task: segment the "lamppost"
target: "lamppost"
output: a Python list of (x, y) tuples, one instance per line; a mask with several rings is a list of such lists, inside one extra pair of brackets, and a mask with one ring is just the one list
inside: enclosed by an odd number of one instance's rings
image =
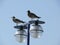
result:
[[(13, 27), (17, 29), (18, 29), (15, 34), (15, 36), (17, 40), (17, 41), (21, 42), (25, 41), (26, 36), (27, 38), (27, 45), (30, 45), (30, 35), (31, 33), (31, 37), (35, 38), (39, 38), (42, 34), (44, 32), (40, 24), (44, 24), (46, 22), (37, 20), (30, 20), (32, 21), (28, 21), (28, 23), (21, 25), (23, 24), (16, 26)], [(28, 30), (25, 30), (26, 29)]]

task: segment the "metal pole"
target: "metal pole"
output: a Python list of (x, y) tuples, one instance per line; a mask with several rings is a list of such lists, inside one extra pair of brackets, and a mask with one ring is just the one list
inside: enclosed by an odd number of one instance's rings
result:
[(28, 24), (28, 28), (27, 35), (27, 45), (30, 45), (30, 31), (29, 33), (30, 28), (30, 24)]

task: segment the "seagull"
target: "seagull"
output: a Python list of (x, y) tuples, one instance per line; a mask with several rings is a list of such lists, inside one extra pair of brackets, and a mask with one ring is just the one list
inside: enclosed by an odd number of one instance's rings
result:
[(29, 11), (31, 10), (26, 11), (29, 13), (27, 15), (32, 19), (38, 18), (36, 19), (42, 18), (40, 17), (39, 17), (35, 14), (31, 12)]
[(17, 23), (15, 24), (18, 25), (20, 23), (26, 23), (24, 21), (17, 19), (14, 15), (12, 18), (13, 22)]

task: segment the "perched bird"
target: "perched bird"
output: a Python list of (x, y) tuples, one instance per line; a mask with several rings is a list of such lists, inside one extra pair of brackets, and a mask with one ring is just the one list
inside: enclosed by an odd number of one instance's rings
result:
[(29, 11), (31, 10), (26, 11), (29, 13), (27, 15), (32, 19), (38, 18), (38, 19), (42, 17), (39, 17), (35, 14), (31, 12)]
[(14, 15), (12, 18), (13, 22), (17, 23), (15, 24), (18, 25), (20, 23), (26, 23), (24, 21), (17, 19)]

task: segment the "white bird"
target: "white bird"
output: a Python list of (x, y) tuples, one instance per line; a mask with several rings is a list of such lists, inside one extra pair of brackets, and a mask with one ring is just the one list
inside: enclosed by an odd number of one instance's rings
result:
[(18, 25), (20, 23), (26, 23), (24, 21), (17, 19), (14, 15), (12, 18), (13, 22), (17, 23), (15, 24)]
[(27, 15), (32, 19), (38, 18), (38, 19), (42, 17), (39, 17), (35, 14), (31, 12), (29, 11), (31, 10), (26, 11), (29, 13)]

